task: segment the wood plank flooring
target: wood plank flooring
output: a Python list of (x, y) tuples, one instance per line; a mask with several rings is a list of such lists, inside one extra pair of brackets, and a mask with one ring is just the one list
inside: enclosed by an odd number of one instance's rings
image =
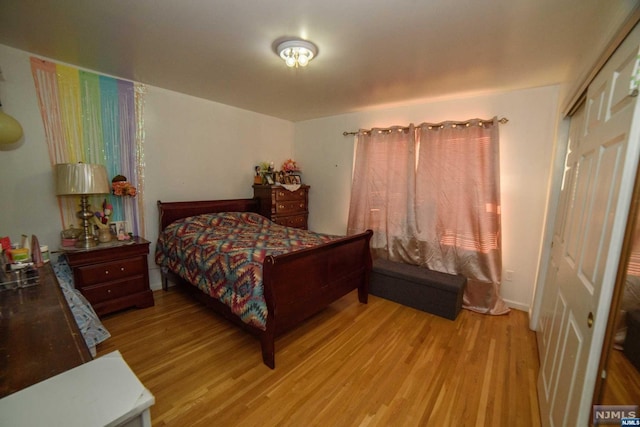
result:
[(454, 322), (372, 296), (368, 305), (358, 304), (356, 292), (349, 294), (294, 330), (276, 340), (276, 370), (271, 370), (262, 364), (259, 340), (211, 312), (178, 289), (172, 287), (168, 292), (155, 291), (155, 307), (118, 313), (102, 319), (113, 337), (98, 346), (98, 356), (117, 349), (157, 400), (151, 411), (153, 426), (514, 426), (540, 426), (536, 388), (538, 362), (535, 335), (528, 328), (527, 313), (514, 310), (506, 316), (487, 316), (463, 310)]
[(608, 362), (607, 371), (607, 379), (604, 388), (602, 400), (602, 404), (621, 405), (635, 405), (640, 404), (640, 373), (634, 367), (621, 350), (612, 349)]

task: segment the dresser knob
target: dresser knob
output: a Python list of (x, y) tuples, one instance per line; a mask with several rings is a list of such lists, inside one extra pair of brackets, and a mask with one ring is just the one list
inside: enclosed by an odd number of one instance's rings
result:
[(107, 292), (109, 295), (111, 293), (111, 289), (108, 289)]
[(108, 275), (109, 274), (109, 270), (105, 270), (105, 275)]
[(304, 204), (302, 203), (300, 204), (299, 205), (300, 208), (304, 208)]
[(279, 209), (283, 209), (286, 207), (283, 205), (278, 205)]
[(123, 272), (126, 270), (124, 269), (126, 268), (122, 267), (119, 269)]

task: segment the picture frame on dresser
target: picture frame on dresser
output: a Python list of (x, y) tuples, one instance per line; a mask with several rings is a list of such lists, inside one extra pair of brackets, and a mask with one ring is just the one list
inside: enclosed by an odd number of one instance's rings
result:
[(267, 184), (272, 185), (276, 184), (275, 183), (274, 179), (273, 174), (269, 173), (267, 173), (266, 172), (265, 177)]
[(300, 185), (302, 184), (301, 180), (301, 176), (296, 174), (289, 174), (283, 176), (282, 181), (283, 184), (294, 185)]
[(112, 224), (115, 224), (115, 231), (114, 236), (118, 237), (120, 239), (124, 239), (124, 236), (129, 235), (130, 231), (128, 222), (126, 221), (113, 221)]

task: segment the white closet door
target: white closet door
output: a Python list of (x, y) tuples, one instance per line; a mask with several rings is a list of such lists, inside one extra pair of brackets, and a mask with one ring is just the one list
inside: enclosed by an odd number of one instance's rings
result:
[(638, 162), (640, 139), (640, 120), (635, 93), (632, 86), (632, 78), (636, 71), (640, 41), (640, 28), (636, 28), (617, 50), (589, 87), (586, 102), (572, 119), (566, 169), (561, 197), (556, 216), (552, 248), (544, 288), (538, 332), (539, 351), (541, 365), (538, 383), (538, 391), (543, 423), (549, 426), (588, 425), (591, 413), (591, 402), (606, 325)]

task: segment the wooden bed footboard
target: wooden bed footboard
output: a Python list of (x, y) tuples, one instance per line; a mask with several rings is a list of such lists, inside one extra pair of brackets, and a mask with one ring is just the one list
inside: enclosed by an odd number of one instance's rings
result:
[[(166, 291), (167, 279), (184, 286), (207, 305), (230, 320), (259, 337), (261, 345), (264, 364), (275, 369), (275, 337), (294, 327), (353, 290), (358, 289), (359, 302), (367, 303), (372, 263), (370, 249), (371, 229), (363, 233), (338, 239), (319, 246), (276, 256), (270, 256), (265, 259), (263, 266), (263, 278), (264, 294), (268, 312), (265, 331), (244, 323), (227, 306), (201, 292), (197, 288), (171, 272), (162, 269), (163, 287)], [(177, 202), (165, 203), (158, 201), (160, 216), (160, 231), (177, 219), (200, 214), (228, 211), (241, 212), (257, 212), (258, 206), (256, 199), (235, 199), (229, 200), (198, 202)]]
[(318, 247), (301, 250), (277, 256), (270, 256), (265, 259), (263, 267), (263, 278), (264, 294), (268, 309), (267, 330), (262, 334), (261, 341), (264, 363), (273, 368), (275, 367), (275, 356), (274, 341), (277, 336), (294, 327), (353, 290), (358, 288), (358, 298), (361, 303), (367, 303), (372, 261), (369, 246), (372, 230), (366, 232), (334, 241)]

